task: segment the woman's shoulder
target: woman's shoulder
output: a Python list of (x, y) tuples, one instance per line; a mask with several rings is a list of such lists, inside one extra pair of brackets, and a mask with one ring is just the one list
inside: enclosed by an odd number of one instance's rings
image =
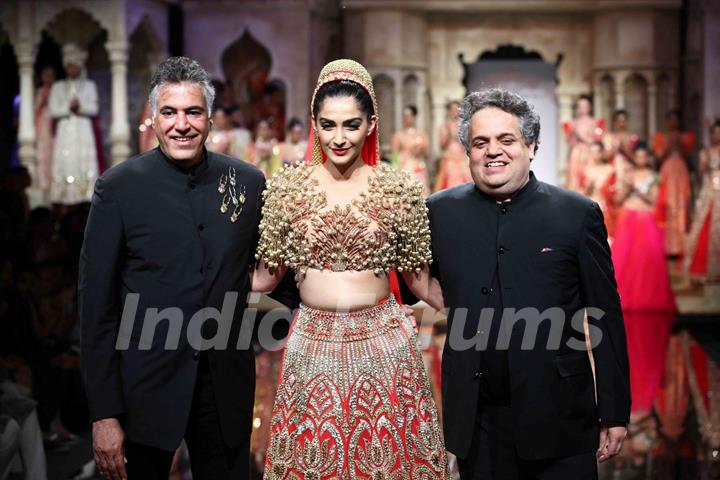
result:
[(267, 188), (266, 192), (285, 192), (301, 190), (305, 190), (308, 185), (315, 180), (312, 177), (313, 166), (303, 162), (297, 162), (285, 165), (271, 176), (267, 182)]
[(377, 192), (387, 197), (403, 197), (409, 200), (417, 197), (422, 198), (423, 187), (421, 183), (413, 178), (407, 171), (386, 165), (380, 164), (375, 167), (374, 174), (370, 181), (371, 185)]

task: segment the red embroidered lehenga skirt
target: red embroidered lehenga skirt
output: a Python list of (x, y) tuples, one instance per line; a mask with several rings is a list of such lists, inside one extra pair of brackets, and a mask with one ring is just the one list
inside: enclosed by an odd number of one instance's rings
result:
[(447, 478), (447, 461), (436, 408), (411, 323), (391, 296), (383, 303), (358, 311), (342, 313), (317, 310), (301, 305), (288, 337), (270, 427), (271, 435), (264, 473), (265, 480), (386, 479), (434, 480)]

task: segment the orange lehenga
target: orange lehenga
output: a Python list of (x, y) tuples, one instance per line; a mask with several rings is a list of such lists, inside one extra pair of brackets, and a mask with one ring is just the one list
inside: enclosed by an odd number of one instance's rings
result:
[(394, 143), (399, 159), (399, 167), (404, 170), (410, 173), (413, 178), (423, 186), (423, 195), (427, 196), (431, 193), (430, 188), (425, 155), (428, 150), (428, 140), (427, 135), (414, 129), (414, 131), (403, 130), (395, 133)]
[(457, 134), (458, 127), (456, 122), (452, 123), (448, 122), (442, 127), (447, 130), (443, 134), (448, 136), (448, 142), (446, 147), (440, 160), (435, 182), (434, 191), (438, 191), (467, 183), (472, 181), (469, 165), (469, 159), (464, 147), (459, 140)]
[(678, 256), (683, 254), (689, 217), (689, 206), (691, 191), (687, 160), (691, 154), (694, 147), (695, 139), (694, 133), (677, 133), (677, 139), (671, 140), (669, 134), (662, 132), (657, 132), (653, 140), (653, 150), (661, 163), (660, 173), (661, 179), (661, 188), (659, 192), (656, 210), (656, 217), (665, 234), (666, 255)]
[(604, 133), (605, 125), (604, 119), (600, 119), (590, 123), (584, 128), (580, 128), (577, 121), (563, 123), (563, 129), (569, 145), (569, 149), (566, 180), (566, 188), (582, 193), (584, 193), (585, 187), (585, 170), (589, 164), (591, 156), (591, 152), (590, 148), (593, 142), (598, 142)]
[(598, 204), (603, 214), (604, 222), (610, 239), (614, 238), (616, 225), (619, 211), (616, 200), (616, 175), (614, 172), (607, 175), (599, 182), (589, 178), (585, 178), (585, 193)]
[[(270, 438), (264, 473), (265, 480), (394, 479), (447, 479), (447, 460), (436, 407), (413, 327), (400, 308), (393, 294), (373, 306), (350, 312), (320, 310), (301, 304), (290, 327), (270, 423)], [(378, 164), (368, 181), (368, 191), (348, 205), (330, 207), (311, 171), (323, 160), (316, 133), (311, 132), (313, 147), (308, 163), (286, 167), (269, 180), (265, 194), (257, 257), (270, 266), (286, 265), (302, 275), (309, 269), (336, 271), (372, 271), (377, 275), (389, 275), (392, 270), (416, 271), (431, 262), (429, 228), (421, 184), (412, 181), (409, 173)], [(366, 88), (374, 99), (371, 80), (365, 69), (354, 61), (338, 60), (324, 67), (317, 87), (330, 80), (350, 79)], [(367, 139), (362, 158), (372, 166), (378, 158), (377, 129)]]

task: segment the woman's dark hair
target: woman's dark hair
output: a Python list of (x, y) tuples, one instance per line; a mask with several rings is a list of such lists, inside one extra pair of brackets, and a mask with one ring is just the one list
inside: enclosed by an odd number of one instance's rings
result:
[(635, 150), (644, 150), (649, 151), (649, 145), (647, 141), (643, 140), (639, 140), (636, 144), (635, 146)]
[(709, 130), (712, 134), (712, 131), (716, 128), (720, 128), (720, 118), (716, 118), (712, 124), (710, 126)]
[(575, 103), (575, 107), (583, 100), (587, 101), (590, 105), (590, 111), (592, 115), (594, 108), (593, 102), (593, 98), (588, 94), (581, 94)]
[(627, 111), (624, 109), (618, 109), (614, 111), (612, 115), (613, 120), (620, 116), (621, 115), (623, 115), (627, 117), (629, 116)]
[(303, 125), (299, 118), (295, 117), (292, 117), (287, 123), (286, 127), (286, 131), (289, 131), (298, 126), (302, 128), (304, 126)]
[(320, 106), (326, 98), (350, 97), (356, 100), (361, 111), (367, 115), (368, 121), (374, 113), (373, 103), (369, 93), (365, 88), (356, 82), (342, 79), (344, 80), (336, 80), (323, 84), (316, 93), (312, 107), (312, 111), (313, 117), (317, 117)]
[(680, 109), (674, 108), (669, 110), (668, 110), (666, 114), (666, 118), (670, 118), (672, 116), (676, 116), (680, 121), (682, 118), (682, 117)]
[(416, 117), (418, 113), (418, 110), (416, 106), (414, 105), (406, 105), (404, 109), (407, 110), (408, 110), (412, 113), (413, 117)]

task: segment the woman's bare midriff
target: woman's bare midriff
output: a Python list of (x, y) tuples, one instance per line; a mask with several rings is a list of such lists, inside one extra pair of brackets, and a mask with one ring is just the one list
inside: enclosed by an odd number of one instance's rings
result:
[(654, 205), (650, 205), (642, 199), (636, 196), (632, 196), (625, 201), (623, 205), (624, 209), (639, 211), (652, 211), (655, 209)]
[(330, 311), (351, 311), (358, 310), (372, 306), (389, 295), (388, 277), (384, 274), (376, 275), (371, 271), (353, 271), (335, 272), (326, 270), (308, 269), (304, 278), (300, 279), (298, 285), (302, 303), (316, 309)]

